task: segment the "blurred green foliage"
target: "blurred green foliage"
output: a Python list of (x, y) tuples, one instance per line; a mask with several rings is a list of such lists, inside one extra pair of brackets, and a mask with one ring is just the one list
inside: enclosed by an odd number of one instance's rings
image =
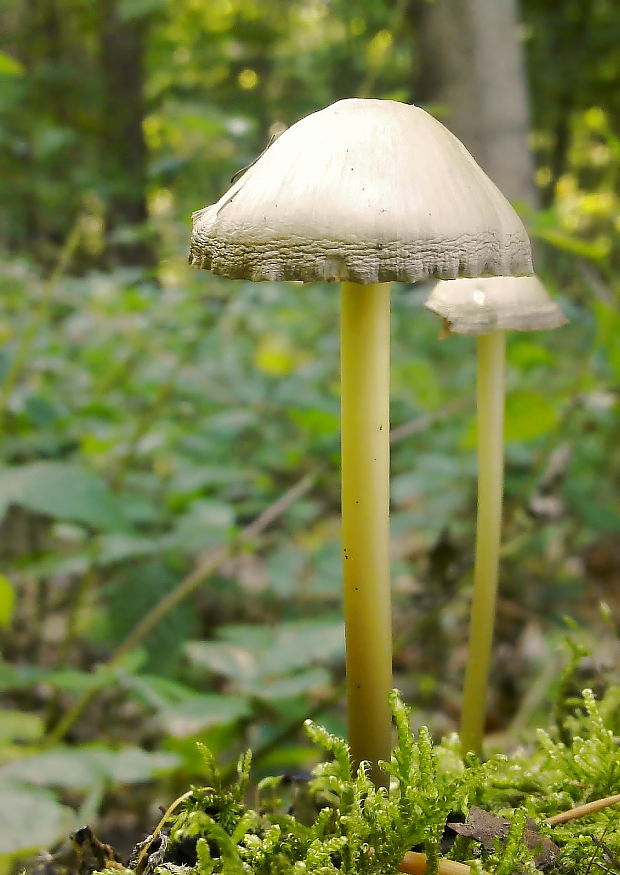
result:
[[(230, 762), (250, 743), (256, 750), (257, 770), (302, 768), (310, 755), (298, 730), (304, 717), (318, 713), (331, 730), (342, 731), (342, 631), (340, 625), (337, 296), (332, 286), (234, 282), (188, 271), (185, 261), (189, 213), (220, 197), (231, 175), (262, 151), (273, 125), (286, 124), (340, 97), (359, 95), (415, 100), (417, 30), (414, 4), (333, 0), (99, 0), (6, 0), (0, 13), (0, 183), (2, 189), (0, 288), (0, 625), (5, 641), (0, 669), (0, 783), (13, 801), (0, 820), (0, 861), (59, 841), (72, 823), (109, 815), (111, 803), (129, 812), (142, 797), (119, 802), (119, 784), (158, 779), (146, 797), (163, 801), (201, 775), (197, 736)], [(538, 248), (541, 275), (572, 321), (557, 333), (510, 337), (504, 556), (491, 729), (502, 730), (542, 715), (565, 614), (580, 618), (608, 656), (617, 637), (620, 513), (619, 316), (619, 18), (612, 1), (565, 2), (561, 24), (552, 3), (526, 0), (523, 10), (533, 115), (532, 135), (543, 207), (525, 218)], [(422, 289), (394, 285), (392, 415), (395, 432), (392, 468), (396, 683), (438, 733), (453, 728), (464, 651), (475, 495), (474, 346), (470, 338), (439, 340), (437, 320), (422, 308)], [(109, 661), (141, 621), (215, 556), (212, 571), (111, 665)], [(267, 527), (239, 535), (308, 474), (312, 485)], [(126, 67), (108, 61), (127, 44), (142, 63), (135, 80), (116, 93)], [(42, 828), (25, 836), (14, 827), (22, 810)], [(147, 220), (135, 222), (141, 203)]]

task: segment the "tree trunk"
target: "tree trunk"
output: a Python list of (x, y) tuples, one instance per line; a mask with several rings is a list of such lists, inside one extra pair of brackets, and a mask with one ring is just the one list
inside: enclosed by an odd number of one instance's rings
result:
[[(113, 237), (108, 249), (116, 261), (126, 264), (148, 266), (154, 263), (153, 251), (145, 235), (147, 215), (146, 196), (146, 178), (147, 151), (143, 131), (143, 122), (145, 113), (144, 94), (144, 69), (145, 47), (149, 24), (145, 16), (128, 18), (121, 16), (117, 0), (101, 0), (101, 22), (100, 39), (102, 86), (102, 107), (101, 158), (106, 186), (107, 212), (107, 230)], [(120, 228), (125, 234), (118, 235)]]
[(441, 117), (448, 128), (460, 138), (483, 168), (509, 199), (534, 206), (538, 200), (533, 178), (533, 164), (528, 144), (529, 118), (523, 55), (518, 32), (518, 0), (414, 0), (410, 8), (418, 34), (418, 85), (413, 101), (439, 105), (446, 115)]

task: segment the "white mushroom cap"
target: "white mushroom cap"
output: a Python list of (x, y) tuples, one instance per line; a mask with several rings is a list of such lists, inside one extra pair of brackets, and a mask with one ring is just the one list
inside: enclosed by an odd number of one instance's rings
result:
[(535, 276), (497, 276), (482, 278), (467, 278), (439, 281), (424, 304), (427, 308), (441, 316), (447, 321), (450, 332), (461, 334), (484, 334), (494, 330), (514, 329), (521, 330), (553, 329), (568, 321), (558, 306), (549, 296), (540, 280)]
[(189, 263), (228, 277), (256, 280), (346, 280), (362, 283), (396, 281), (413, 282), (429, 277), (448, 278), (489, 274), (526, 274), (532, 271), (530, 245), (525, 229), (511, 206), (459, 141), (444, 126), (420, 108), (390, 100), (350, 99), (338, 102), (297, 122), (277, 139), (217, 203), (195, 213)]

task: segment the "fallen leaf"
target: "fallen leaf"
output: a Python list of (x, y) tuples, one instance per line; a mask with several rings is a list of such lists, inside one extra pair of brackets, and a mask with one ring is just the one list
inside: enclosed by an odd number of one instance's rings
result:
[[(465, 823), (448, 823), (447, 826), (460, 835), (480, 841), (485, 849), (490, 851), (494, 849), (496, 837), (503, 844), (507, 837), (510, 826), (510, 820), (498, 816), (476, 806), (471, 806)], [(550, 866), (556, 859), (560, 851), (557, 845), (550, 839), (540, 834), (534, 819), (528, 818), (523, 837), (528, 848), (535, 853), (534, 861), (539, 868), (543, 869)]]

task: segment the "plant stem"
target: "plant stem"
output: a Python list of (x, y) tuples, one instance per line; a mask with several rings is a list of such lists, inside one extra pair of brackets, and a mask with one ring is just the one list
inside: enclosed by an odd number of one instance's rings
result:
[(153, 833), (148, 837), (147, 841), (142, 848), (134, 865), (134, 871), (137, 873), (142, 873), (147, 863), (149, 852), (154, 842), (159, 836), (163, 828), (177, 808), (186, 800), (192, 797), (195, 788), (192, 788), (173, 801), (163, 814)]
[(496, 331), (477, 338), (478, 369), (477, 376), (478, 474), (478, 497), (474, 581), (460, 736), (463, 754), (469, 751), (481, 754), (486, 707), (498, 578), (503, 484), (505, 361), (505, 331)]
[(377, 764), (380, 759), (389, 760), (391, 748), (391, 718), (387, 697), (392, 685), (392, 652), (389, 562), (389, 378), (390, 294), (389, 284), (361, 285), (343, 282), (341, 319), (342, 491), (342, 521), (344, 600), (349, 741), (354, 762), (369, 761), (372, 779), (378, 784), (387, 784), (387, 779)]
[(546, 819), (547, 824), (554, 826), (568, 822), (574, 819), (592, 814), (612, 805), (620, 804), (620, 794), (615, 795), (592, 801), (555, 815)]

